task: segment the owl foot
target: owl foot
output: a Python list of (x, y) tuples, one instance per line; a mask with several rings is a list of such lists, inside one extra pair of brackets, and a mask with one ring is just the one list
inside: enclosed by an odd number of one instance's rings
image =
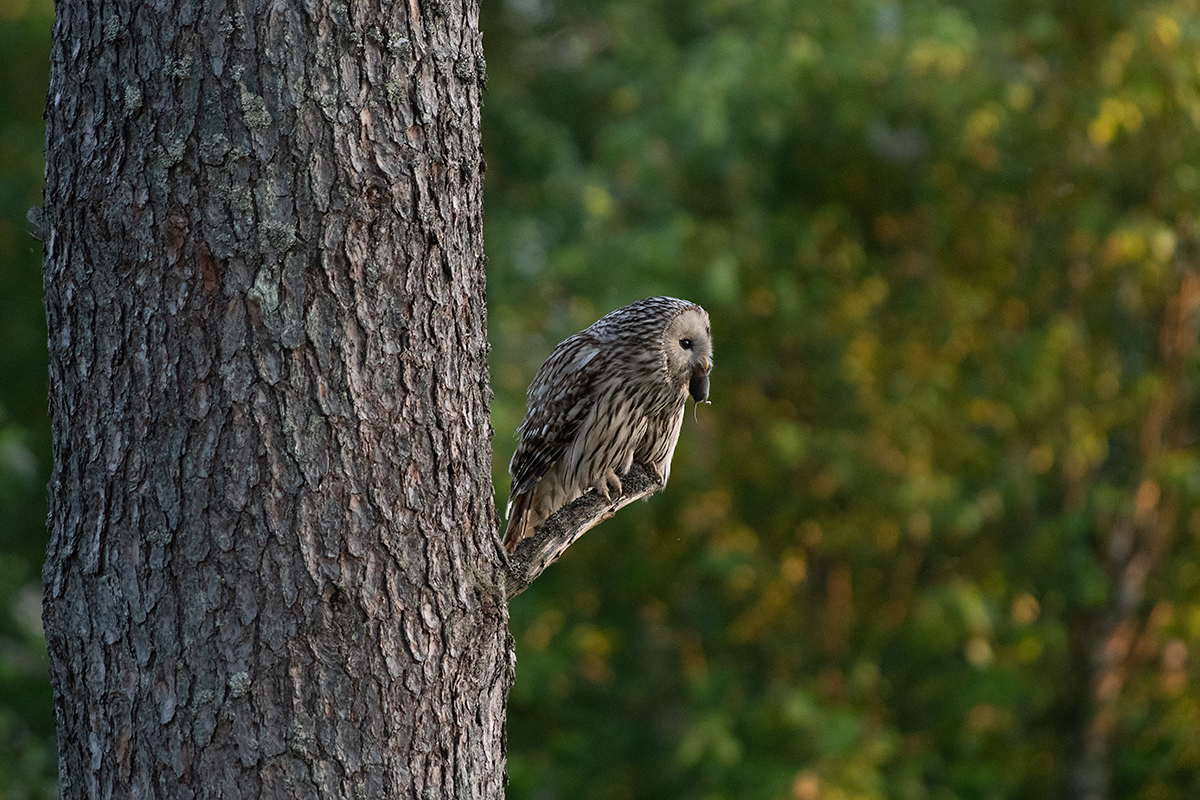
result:
[(619, 497), (622, 492), (622, 484), (620, 478), (613, 470), (609, 469), (596, 484), (595, 488), (598, 494), (602, 495), (605, 499), (610, 501), (615, 497)]

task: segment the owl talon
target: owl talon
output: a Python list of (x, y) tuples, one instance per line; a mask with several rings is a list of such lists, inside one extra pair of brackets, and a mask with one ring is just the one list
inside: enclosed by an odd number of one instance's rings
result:
[(607, 501), (612, 501), (614, 497), (619, 497), (622, 492), (622, 483), (619, 477), (613, 470), (609, 470), (600, 480), (595, 488), (598, 494), (602, 495)]

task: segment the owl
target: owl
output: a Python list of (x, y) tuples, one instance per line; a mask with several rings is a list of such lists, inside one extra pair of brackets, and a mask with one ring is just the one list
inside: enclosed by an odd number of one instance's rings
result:
[(649, 466), (666, 482), (680, 431), (688, 393), (697, 402), (707, 402), (712, 358), (710, 323), (706, 311), (694, 303), (670, 297), (651, 297), (613, 311), (588, 328), (562, 341), (541, 366), (528, 391), (528, 411), (517, 432), (519, 443), (510, 465), (512, 481), (504, 546), (510, 553), (554, 512), (592, 488), (608, 500), (621, 493), (621, 479), (635, 462)]

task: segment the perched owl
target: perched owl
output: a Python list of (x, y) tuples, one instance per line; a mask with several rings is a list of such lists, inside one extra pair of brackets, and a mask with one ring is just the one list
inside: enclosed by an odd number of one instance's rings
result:
[(588, 328), (560, 342), (542, 366), (528, 389), (528, 411), (518, 431), (519, 443), (510, 465), (512, 481), (504, 546), (510, 553), (554, 512), (592, 488), (608, 499), (621, 493), (621, 479), (635, 462), (649, 465), (666, 483), (689, 392), (696, 402), (707, 401), (712, 355), (710, 324), (706, 311), (694, 303), (669, 297), (652, 297), (613, 311)]

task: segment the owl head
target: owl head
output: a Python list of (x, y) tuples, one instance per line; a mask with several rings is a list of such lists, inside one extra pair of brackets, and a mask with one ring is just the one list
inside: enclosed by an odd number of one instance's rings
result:
[(712, 345), (710, 323), (707, 313), (699, 306), (689, 305), (674, 316), (667, 325), (663, 334), (663, 346), (669, 378), (674, 385), (681, 386), (686, 384), (693, 399), (698, 403), (707, 401), (709, 389), (709, 375), (712, 365)]

